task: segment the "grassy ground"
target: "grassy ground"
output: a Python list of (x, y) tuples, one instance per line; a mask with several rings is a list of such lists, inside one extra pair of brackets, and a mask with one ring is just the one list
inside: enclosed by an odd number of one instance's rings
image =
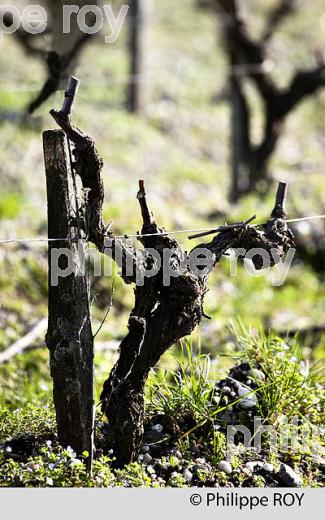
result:
[[(158, 222), (168, 229), (195, 228), (219, 225), (227, 219), (244, 219), (256, 212), (260, 223), (269, 215), (273, 202), (273, 192), (262, 199), (253, 194), (231, 207), (227, 202), (229, 179), (229, 106), (220, 94), (226, 85), (227, 71), (225, 56), (218, 39), (218, 28), (210, 12), (198, 10), (193, 1), (172, 2), (155, 0), (148, 55), (150, 103), (145, 117), (132, 116), (124, 111), (127, 64), (126, 30), (114, 46), (106, 45), (100, 39), (84, 52), (78, 72), (82, 84), (75, 115), (77, 124), (93, 136), (105, 161), (104, 179), (107, 196), (104, 213), (105, 220), (114, 220), (115, 233), (135, 233), (140, 226), (140, 217), (135, 196), (138, 178), (145, 178), (150, 204)], [(0, 50), (0, 175), (1, 179), (0, 206), (1, 237), (46, 235), (46, 204), (41, 132), (54, 126), (47, 110), (61, 105), (62, 93), (56, 95), (29, 121), (21, 117), (22, 111), (39, 86), (45, 72), (37, 61), (27, 60), (11, 36), (6, 36)], [(240, 266), (236, 277), (229, 277), (229, 263), (225, 258), (212, 276), (205, 311), (213, 320), (204, 322), (193, 338), (194, 343), (200, 340), (202, 352), (211, 354), (213, 372), (204, 376), (208, 381), (220, 380), (239, 357), (238, 343), (229, 325), (231, 319), (240, 320), (246, 327), (270, 329), (278, 331), (324, 324), (325, 292), (324, 284), (308, 267), (298, 262), (290, 271), (284, 285), (280, 287), (272, 286), (270, 274), (253, 278)], [(320, 114), (324, 111), (325, 98), (323, 92), (300, 106), (287, 122), (287, 129), (272, 163), (273, 178), (287, 180), (290, 184), (288, 211), (290, 217), (324, 212), (325, 197), (322, 167), (324, 147)], [(46, 314), (47, 282), (47, 255), (44, 246), (28, 244), (24, 246), (0, 246), (0, 350), (4, 350)], [(47, 438), (54, 422), (51, 407), (38, 415), (35, 407), (50, 406), (51, 392), (47, 353), (41, 340), (39, 349), (17, 357), (10, 363), (0, 368), (0, 443), (19, 431), (24, 422), (24, 431), (36, 431), (39, 424), (45, 427)], [(282, 26), (270, 49), (278, 82), (284, 83), (297, 67), (308, 67), (312, 61), (312, 49), (325, 43), (325, 34), (320, 22), (323, 14), (322, 1), (315, 0), (312, 10), (307, 2), (302, 2), (300, 13)], [(132, 305), (132, 289), (126, 288), (116, 275), (114, 303), (106, 323), (97, 338), (97, 344), (115, 346), (126, 331), (127, 317)], [(94, 331), (99, 325), (110, 299), (112, 284), (109, 278), (90, 279)], [(300, 342), (299, 353), (303, 361), (312, 363), (324, 357), (324, 334)], [(98, 392), (115, 358), (115, 350), (96, 353), (96, 383)], [(84, 466), (80, 464), (75, 481), (60, 470), (57, 481), (44, 470), (38, 482), (43, 485), (47, 477), (57, 484), (85, 484)], [(263, 18), (273, 2), (254, 0), (252, 4), (252, 26), (256, 33), (261, 29)], [(152, 484), (152, 480), (143, 466), (128, 474), (130, 485)], [(105, 461), (98, 463), (98, 473), (105, 472), (101, 485), (121, 483), (126, 476), (114, 477)], [(45, 446), (44, 461), (57, 457), (65, 461), (70, 457), (57, 448)], [(25, 469), (11, 460), (7, 463), (20, 466), (11, 469), (17, 476), (16, 483), (25, 484)], [(257, 139), (262, 129), (258, 100), (251, 98), (257, 110), (254, 131)], [(176, 368), (172, 351), (161, 360), (161, 367)], [(203, 456), (214, 468), (224, 455), (221, 448), (216, 459)], [(319, 482), (312, 465), (306, 483)], [(154, 400), (149, 407), (153, 414), (162, 406)], [(185, 248), (189, 245), (185, 234), (180, 238)], [(158, 374), (152, 385), (161, 384)], [(190, 453), (185, 445), (182, 456)], [(179, 346), (175, 346), (174, 353), (179, 354)], [(9, 485), (2, 474), (3, 485)], [(28, 472), (33, 485), (33, 472)], [(175, 476), (176, 484), (182, 482)]]
[[(198, 344), (186, 341), (168, 368), (161, 367), (152, 374), (147, 387), (145, 432), (140, 454), (137, 460), (122, 471), (114, 469), (114, 454), (106, 451), (106, 426), (99, 413), (96, 422), (96, 457), (91, 479), (86, 470), (86, 453), (79, 457), (70, 448), (63, 450), (58, 444), (55, 429), (54, 411), (51, 405), (28, 404), (11, 412), (4, 406), (0, 407), (0, 486), (33, 486), (48, 487), (87, 486), (94, 487), (119, 486), (182, 487), (190, 485), (201, 486), (288, 487), (323, 486), (324, 451), (323, 432), (324, 379), (319, 366), (309, 369), (296, 342), (286, 343), (274, 336), (255, 335), (242, 329), (237, 335), (238, 349), (237, 364), (224, 379), (216, 378), (215, 360), (202, 353)], [(253, 439), (251, 447), (245, 446), (240, 434), (232, 433), (232, 425), (243, 425), (248, 435)], [(273, 430), (262, 434), (262, 428), (266, 425)], [(262, 440), (256, 443), (259, 434)]]

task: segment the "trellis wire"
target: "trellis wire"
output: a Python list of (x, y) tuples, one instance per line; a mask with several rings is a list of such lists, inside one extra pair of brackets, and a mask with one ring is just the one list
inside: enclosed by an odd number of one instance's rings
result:
[[(211, 231), (211, 228), (201, 228), (199, 229), (187, 229), (171, 231), (162, 231), (158, 233), (144, 234), (135, 234), (113, 235), (111, 237), (107, 234), (107, 238), (118, 239), (139, 238), (155, 236), (164, 235), (171, 235), (201, 232)], [(52, 242), (56, 242), (69, 241), (69, 238), (53, 238), (37, 237), (35, 238), (16, 238), (6, 239), (0, 240), (1, 245), (9, 244), (22, 243), (32, 243), (43, 242), (47, 243)], [(287, 223), (292, 223), (311, 220), (320, 219), (324, 219), (325, 215), (316, 215), (314, 216), (304, 217), (286, 220), (284, 221)], [(260, 227), (265, 224), (256, 224), (251, 227)], [(216, 234), (219, 231), (214, 230)], [(239, 226), (242, 223), (238, 223)]]
[[(212, 228), (203, 228), (201, 229), (190, 229), (170, 231), (163, 231), (159, 233), (145, 234), (134, 234), (114, 235), (113, 234), (111, 238), (108, 234), (107, 238), (123, 239), (134, 238), (138, 238), (154, 236), (165, 235), (169, 235), (182, 234), (194, 232), (201, 232), (208, 231)], [(16, 239), (14, 238), (10, 239), (0, 240), (0, 244), (26, 243), (31, 242), (50, 242), (69, 241), (69, 238), (56, 238), (48, 239), (44, 237), (38, 237), (36, 238), (28, 238), (24, 239), (22, 238)]]

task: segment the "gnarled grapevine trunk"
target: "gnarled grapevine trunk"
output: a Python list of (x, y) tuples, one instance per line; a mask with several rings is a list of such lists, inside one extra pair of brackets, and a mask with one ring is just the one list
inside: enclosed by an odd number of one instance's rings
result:
[[(171, 238), (156, 224), (148, 207), (143, 180), (139, 185), (138, 199), (143, 222), (142, 231), (138, 238), (144, 247), (141, 253), (113, 236), (105, 227), (102, 220), (103, 188), (101, 177), (102, 162), (91, 138), (73, 126), (70, 119), (60, 112), (51, 111), (53, 116), (75, 146), (77, 163), (75, 167), (88, 194), (88, 202), (86, 206), (86, 234), (99, 250), (115, 259), (119, 264), (124, 282), (135, 284), (135, 304), (129, 319), (127, 336), (122, 340), (119, 351), (120, 355), (105, 384), (101, 395), (102, 409), (109, 421), (109, 439), (119, 467), (137, 458), (143, 433), (144, 407), (144, 388), (149, 373), (166, 350), (180, 339), (190, 334), (204, 316), (203, 305), (207, 287), (209, 274), (225, 252), (231, 248), (261, 248), (269, 253), (274, 248), (279, 262), (292, 244), (292, 237), (284, 221), (284, 186), (280, 186), (274, 210), (263, 232), (243, 222), (222, 228), (212, 241), (196, 247), (189, 253), (184, 252), (176, 240)], [(198, 264), (192, 262), (194, 253), (200, 256), (210, 254), (210, 259), (205, 267), (196, 268)], [(256, 269), (262, 268), (261, 259), (253, 257)], [(130, 260), (134, 270), (129, 273)], [(272, 254), (271, 265), (276, 262)], [(153, 266), (157, 269), (152, 274)]]

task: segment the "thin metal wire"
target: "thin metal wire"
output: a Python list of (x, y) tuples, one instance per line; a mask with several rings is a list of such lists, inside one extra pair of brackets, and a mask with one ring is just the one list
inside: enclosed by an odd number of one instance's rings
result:
[[(211, 231), (211, 228), (200, 228), (198, 229), (187, 229), (171, 231), (163, 231), (158, 233), (144, 234), (135, 234), (113, 235), (111, 237), (107, 234), (107, 238), (118, 239), (139, 238), (155, 236), (160, 236), (182, 234), (200, 232)], [(72, 239), (66, 238), (52, 238), (38, 237), (36, 238), (16, 238), (0, 240), (0, 244), (28, 243), (47, 242), (53, 242), (68, 241)], [(285, 220), (286, 223), (292, 223), (311, 220), (321, 219), (325, 219), (325, 214), (323, 215), (318, 215)], [(264, 225), (263, 223), (251, 225), (254, 227), (260, 227)], [(216, 234), (219, 231), (215, 230)], [(80, 239), (83, 240), (88, 240), (86, 239)]]
[(304, 217), (288, 220), (284, 221), (287, 223), (292, 223), (296, 222), (312, 220), (321, 219), (325, 218), (325, 215), (316, 215), (314, 216)]
[[(113, 235), (107, 235), (107, 238), (118, 239), (138, 238), (155, 236), (183, 234), (191, 232), (195, 232), (206, 231), (210, 230), (210, 228), (204, 228), (202, 229), (189, 229), (172, 231), (168, 232), (169, 231), (163, 231), (159, 233), (145, 234), (135, 234)], [(28, 238), (24, 239), (22, 238), (16, 239), (14, 238), (10, 239), (0, 240), (0, 244), (22, 243), (35, 242), (48, 242), (69, 241), (69, 238), (53, 238), (49, 239), (44, 237), (38, 237), (36, 238)]]
[(36, 238), (16, 239), (17, 238), (10, 239), (0, 240), (0, 244), (5, 244), (24, 243), (43, 242), (52, 242), (63, 241), (67, 241), (70, 239), (66, 238), (55, 238), (51, 239), (42, 237), (38, 237)]

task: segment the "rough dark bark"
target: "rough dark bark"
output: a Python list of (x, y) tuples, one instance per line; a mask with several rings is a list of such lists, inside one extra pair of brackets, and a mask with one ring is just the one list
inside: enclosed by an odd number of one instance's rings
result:
[[(69, 119), (61, 113), (52, 111), (52, 115), (60, 126), (64, 129), (76, 148), (77, 168), (84, 187), (88, 189), (88, 200), (86, 226), (88, 236), (100, 250), (116, 258), (116, 249), (123, 248), (124, 254), (120, 259), (123, 279), (129, 283), (135, 283), (135, 304), (128, 323), (129, 332), (120, 345), (120, 356), (104, 386), (101, 397), (103, 411), (109, 419), (109, 437), (116, 459), (116, 463), (119, 467), (136, 459), (143, 434), (144, 404), (144, 387), (150, 370), (158, 361), (164, 352), (181, 338), (190, 334), (199, 323), (204, 315), (203, 308), (209, 273), (229, 248), (262, 248), (267, 251), (275, 249), (280, 260), (293, 243), (291, 235), (284, 221), (284, 192), (279, 189), (275, 207), (263, 233), (245, 223), (222, 228), (212, 241), (193, 248), (200, 254), (199, 247), (211, 252), (213, 260), (207, 270), (195, 271), (188, 266), (189, 255), (184, 252), (176, 240), (170, 237), (155, 222), (148, 208), (143, 181), (140, 181), (138, 197), (143, 223), (139, 239), (146, 250), (153, 249), (162, 261), (165, 251), (170, 252), (169, 266), (172, 271), (169, 286), (164, 279), (164, 271), (161, 267), (151, 278), (144, 276), (146, 270), (151, 268), (157, 260), (152, 254), (145, 254), (125, 246), (106, 230), (101, 218), (101, 209), (103, 201), (103, 189), (100, 177), (102, 162), (91, 138), (74, 127)], [(136, 272), (131, 276), (126, 274), (126, 257), (131, 256)], [(262, 268), (259, 257), (253, 257), (256, 269)], [(104, 244), (107, 239), (112, 243), (108, 253), (105, 249)], [(141, 284), (136, 276), (142, 274)]]
[[(316, 67), (303, 71), (297, 71), (287, 88), (281, 90), (273, 80), (270, 73), (267, 69), (267, 45), (275, 30), (285, 17), (293, 13), (296, 8), (296, 0), (281, 0), (270, 15), (264, 33), (259, 41), (254, 40), (250, 35), (248, 26), (240, 8), (240, 0), (213, 0), (212, 4), (223, 21), (223, 40), (229, 57), (231, 102), (233, 114), (232, 121), (231, 148), (232, 152), (232, 181), (230, 199), (235, 202), (242, 195), (258, 188), (262, 180), (266, 186), (270, 181), (269, 163), (282, 133), (286, 119), (299, 103), (325, 85), (325, 66), (323, 61), (319, 60)], [(248, 79), (255, 87), (264, 104), (264, 131), (261, 141), (256, 145), (252, 142), (250, 132), (250, 123), (251, 117), (248, 98), (244, 90), (244, 82)]]
[[(87, 282), (86, 276), (79, 271), (78, 267), (82, 262), (84, 253), (83, 244), (80, 240), (84, 235), (81, 224), (83, 218), (81, 209), (82, 201), (77, 195), (76, 180), (74, 173), (71, 169), (67, 138), (62, 130), (46, 131), (43, 136), (48, 202), (48, 238), (68, 238), (68, 240), (49, 242), (49, 318), (46, 342), (50, 352), (50, 364), (54, 387), (54, 399), (57, 421), (59, 441), (64, 446), (70, 445), (79, 455), (88, 450), (91, 465), (93, 446), (94, 410), (93, 369), (93, 338), (90, 319)], [(51, 260), (53, 252), (58, 248), (68, 249), (71, 253), (75, 267), (73, 273), (68, 276), (58, 278), (57, 287), (51, 283)], [(58, 262), (60, 269), (66, 269), (67, 260), (62, 254)]]
[(132, 247), (128, 247), (123, 240), (114, 237), (110, 231), (104, 224), (102, 218), (102, 206), (104, 199), (104, 189), (101, 177), (101, 171), (103, 166), (103, 162), (96, 149), (94, 141), (86, 134), (82, 132), (72, 124), (70, 118), (61, 112), (53, 110), (50, 113), (57, 123), (65, 132), (70, 141), (74, 144), (75, 148), (73, 152), (75, 159), (74, 167), (81, 179), (83, 187), (87, 194), (87, 200), (85, 206), (85, 213), (84, 230), (88, 239), (94, 243), (100, 252), (113, 258), (118, 264), (121, 269), (121, 276), (126, 283), (134, 283), (136, 279), (136, 269), (141, 267), (137, 264), (135, 251)]

